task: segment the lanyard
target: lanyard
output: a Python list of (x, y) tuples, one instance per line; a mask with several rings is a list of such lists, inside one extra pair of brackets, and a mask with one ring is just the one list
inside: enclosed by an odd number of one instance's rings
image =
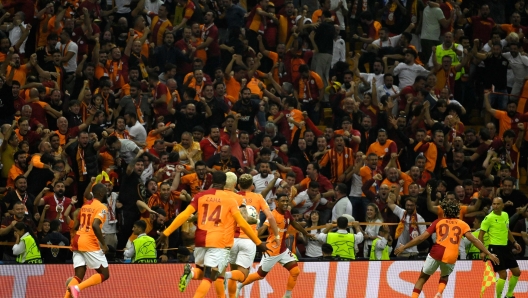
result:
[[(59, 219), (62, 223), (64, 221), (63, 218), (64, 206), (64, 202), (65, 200), (63, 196), (61, 203), (58, 199), (55, 194), (54, 196), (54, 199), (56, 203), (56, 212), (60, 214)], [(59, 210), (60, 208), (60, 212)]]
[(16, 189), (15, 192), (20, 201), (22, 201), (24, 203), (25, 213), (26, 215), (29, 214), (26, 206), (26, 202), (28, 198), (27, 192), (25, 193), (24, 194), (24, 199), (22, 199), (22, 198)]

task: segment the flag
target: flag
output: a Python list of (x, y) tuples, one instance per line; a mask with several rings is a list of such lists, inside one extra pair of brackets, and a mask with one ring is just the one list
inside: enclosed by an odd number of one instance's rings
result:
[(494, 283), (496, 282), (495, 272), (493, 270), (487, 261), (485, 263), (485, 269), (483, 275), (483, 279), (482, 284), (481, 293), (480, 297), (482, 298), (486, 289)]

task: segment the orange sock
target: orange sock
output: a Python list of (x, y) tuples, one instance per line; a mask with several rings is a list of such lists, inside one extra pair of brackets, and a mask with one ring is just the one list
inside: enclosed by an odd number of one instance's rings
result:
[(204, 280), (203, 278), (194, 296), (194, 298), (204, 298), (207, 294), (211, 286), (212, 281), (210, 279), (206, 278)]
[(81, 291), (86, 288), (93, 286), (94, 286), (103, 282), (103, 276), (100, 274), (94, 274), (89, 278), (78, 285), (79, 290)]
[(228, 282), (228, 288), (229, 298), (234, 298), (236, 297), (237, 281), (233, 280), (234, 279), (229, 279)]
[(245, 274), (238, 270), (232, 270), (231, 273), (231, 277), (230, 279), (235, 281), (242, 282), (245, 280)]
[(64, 298), (71, 298), (71, 293), (70, 295), (69, 287), (72, 286), (78, 285), (81, 281), (79, 277), (74, 276), (70, 281), (67, 286), (67, 290), (65, 295)]
[(412, 298), (418, 298), (421, 292), (421, 290), (414, 288), (412, 295)]
[(259, 272), (255, 272), (255, 273), (250, 274), (245, 280), (243, 283), (244, 287), (245, 286), (249, 284), (254, 282), (255, 281), (264, 279), (265, 278), (261, 276), (257, 273)]
[(193, 273), (193, 275), (192, 279), (195, 280), (202, 280), (203, 278), (203, 274), (204, 276), (203, 270), (200, 268), (197, 267), (192, 269)]
[(288, 291), (292, 291), (296, 284), (296, 282), (297, 278), (300, 273), (300, 269), (296, 266), (289, 270), (290, 274), (288, 279), (287, 288)]
[(438, 293), (442, 294), (446, 287), (447, 281), (443, 280), (440, 280), (439, 282), (438, 289)]
[(219, 277), (215, 280), (214, 284), (215, 290), (218, 298), (225, 298), (225, 294), (224, 281), (225, 281), (224, 277)]

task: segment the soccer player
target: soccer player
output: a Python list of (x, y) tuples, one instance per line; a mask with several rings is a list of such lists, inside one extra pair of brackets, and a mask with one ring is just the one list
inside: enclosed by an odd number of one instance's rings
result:
[[(287, 195), (282, 193), (276, 193), (276, 203), (277, 207), (272, 212), (278, 227), (281, 234), (281, 245), (276, 247), (269, 243), (268, 248), (272, 252), (267, 255), (263, 255), (257, 272), (250, 274), (243, 283), (238, 285), (239, 292), (242, 287), (258, 280), (262, 280), (271, 270), (276, 263), (280, 263), (283, 267), (289, 271), (290, 275), (288, 279), (286, 292), (283, 298), (291, 298), (293, 289), (300, 271), (298, 267), (296, 259), (291, 251), (287, 248), (285, 239), (288, 228), (290, 224), (297, 230), (303, 234), (306, 239), (315, 239), (315, 235), (307, 233), (301, 225), (295, 221), (288, 209), (290, 205), (290, 201)], [(275, 237), (272, 232), (268, 219), (258, 231), (259, 237), (269, 228), (269, 233), (268, 242), (273, 241)]]
[(197, 212), (197, 228), (195, 234), (195, 262), (197, 267), (193, 270), (188, 263), (185, 267), (184, 274), (180, 280), (180, 291), (184, 290), (191, 278), (196, 279), (203, 279), (193, 298), (205, 297), (213, 283), (226, 268), (229, 255), (229, 248), (233, 247), (234, 239), (235, 223), (237, 223), (240, 227), (257, 246), (257, 250), (265, 253), (268, 249), (265, 242), (260, 241), (242, 215), (236, 200), (232, 198), (232, 193), (223, 190), (226, 183), (226, 176), (224, 172), (217, 171), (213, 173), (212, 188), (196, 195), (185, 210), (179, 214), (169, 227), (162, 233), (157, 241), (158, 244), (162, 243), (195, 212)]
[(450, 200), (444, 200), (441, 204), (445, 218), (435, 220), (427, 230), (421, 235), (415, 238), (406, 244), (396, 248), (395, 255), (399, 255), (406, 249), (417, 245), (424, 241), (431, 235), (436, 232), (437, 236), (436, 242), (431, 249), (428, 255), (419, 278), (415, 285), (411, 298), (418, 298), (424, 285), (430, 277), (440, 266), (441, 275), (438, 287), (438, 291), (435, 298), (441, 298), (449, 277), (455, 266), (455, 263), (458, 257), (459, 245), (462, 236), (464, 236), (491, 259), (494, 263), (499, 264), (498, 258), (487, 250), (480, 240), (474, 237), (469, 226), (464, 222), (458, 218), (460, 207), (458, 203)]
[[(75, 237), (72, 242), (73, 260), (75, 275), (68, 284), (69, 293), (66, 293), (65, 298), (68, 297), (78, 298), (82, 290), (88, 287), (98, 285), (109, 278), (108, 263), (104, 254), (108, 251), (101, 229), (107, 218), (107, 207), (102, 203), (106, 203), (107, 193), (107, 189), (104, 184), (98, 183), (92, 187), (93, 198), (85, 203), (80, 210), (79, 217), (76, 219), (74, 228), (77, 232)], [(81, 282), (86, 272), (86, 267), (96, 270), (98, 274), (93, 275), (85, 281)]]
[[(494, 271), (499, 273), (499, 278), (496, 283), (496, 297), (500, 298), (504, 287), (507, 274), (506, 270), (508, 269), (512, 272), (512, 276), (510, 278), (506, 297), (513, 297), (514, 289), (521, 273), (518, 264), (513, 255), (511, 248), (508, 244), (508, 239), (512, 242), (516, 250), (521, 251), (521, 247), (514, 238), (509, 229), (509, 218), (508, 213), (504, 212), (503, 213), (504, 203), (501, 197), (495, 197), (492, 202), (492, 206), (493, 212), (487, 215), (482, 222), (478, 240), (483, 241), (485, 233), (488, 233), (489, 237), (489, 250), (498, 256), (501, 263), (493, 264)], [(486, 256), (481, 253), (481, 259)]]
[[(246, 279), (249, 273), (249, 267), (252, 265), (256, 252), (255, 246), (246, 234), (237, 227), (235, 234), (234, 244), (230, 251), (229, 263), (232, 271), (225, 274), (225, 278), (228, 279), (228, 289), (230, 298), (235, 298), (237, 289), (237, 281), (241, 283)], [(276, 246), (280, 245), (280, 236), (276, 221), (272, 214), (268, 205), (262, 195), (252, 192), (253, 186), (253, 176), (249, 174), (242, 174), (239, 179), (239, 190), (238, 194), (244, 198), (247, 206), (253, 206), (258, 214), (262, 211), (265, 215), (273, 231), (274, 239)], [(250, 225), (255, 233), (256, 231), (256, 224)], [(238, 269), (243, 275), (236, 273)]]

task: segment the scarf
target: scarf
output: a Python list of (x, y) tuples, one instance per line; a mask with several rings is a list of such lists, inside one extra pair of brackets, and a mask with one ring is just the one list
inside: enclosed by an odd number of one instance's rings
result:
[[(411, 222), (409, 226), (409, 234), (410, 240), (413, 240), (417, 235), (418, 237), (418, 227), (416, 223), (417, 221), (417, 214), (416, 209), (410, 217), (411, 218)], [(398, 239), (404, 230), (406, 217), (407, 217), (407, 211), (405, 211), (400, 222), (399, 223), (396, 229), (396, 233), (395, 235)]]
[(84, 150), (79, 146), (77, 152), (76, 159), (78, 163), (79, 167), (79, 181), (84, 181), (84, 176), (87, 175), (87, 170), (85, 161), (84, 156)]
[(143, 114), (141, 108), (141, 96), (139, 96), (138, 100), (137, 100), (133, 98), (132, 99), (136, 110), (136, 114), (138, 119), (137, 120), (142, 124), (144, 123)]
[(392, 3), (388, 9), (388, 12), (386, 18), (385, 16), (385, 21), (386, 25), (393, 25), (396, 23), (395, 20), (395, 12), (398, 6), (395, 2), (392, 2)]

